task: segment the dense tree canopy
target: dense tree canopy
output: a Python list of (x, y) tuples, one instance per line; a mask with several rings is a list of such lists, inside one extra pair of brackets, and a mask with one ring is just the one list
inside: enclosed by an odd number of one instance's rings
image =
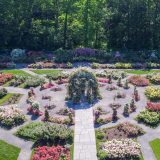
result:
[(20, 48), (42, 50), (40, 49), (54, 50), (62, 47), (63, 48), (70, 49), (82, 46), (83, 47), (101, 48), (108, 49), (131, 49), (135, 50), (146, 49), (158, 49), (160, 46), (160, 0), (103, 0), (99, 1), (95, 0), (0, 0), (0, 49), (11, 48)]

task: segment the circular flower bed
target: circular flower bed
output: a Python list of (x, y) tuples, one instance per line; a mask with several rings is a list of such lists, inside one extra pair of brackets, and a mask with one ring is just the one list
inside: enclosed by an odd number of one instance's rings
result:
[(149, 80), (144, 77), (135, 75), (133, 76), (132, 76), (128, 79), (131, 84), (138, 86), (145, 87), (143, 86), (148, 86), (149, 84)]
[(147, 87), (145, 91), (145, 94), (149, 100), (159, 100), (160, 98), (160, 88), (158, 87), (150, 86), (152, 87)]
[(107, 153), (107, 157), (105, 158), (114, 159), (133, 159), (131, 158), (135, 159), (140, 157), (141, 156), (140, 145), (136, 142), (131, 139), (122, 139), (120, 140), (114, 139), (110, 141), (104, 143), (103, 147), (103, 151)]
[(12, 128), (10, 127), (16, 126), (23, 123), (25, 121), (25, 117), (22, 113), (22, 111), (17, 108), (11, 107), (13, 106), (6, 106), (4, 107), (0, 107), (0, 124), (5, 127)]
[(43, 147), (39, 147), (35, 149), (35, 152), (33, 156), (32, 160), (61, 160), (59, 159), (64, 160), (70, 160), (70, 151), (67, 149), (61, 146), (54, 147), (56, 146), (51, 147), (45, 146), (41, 146)]

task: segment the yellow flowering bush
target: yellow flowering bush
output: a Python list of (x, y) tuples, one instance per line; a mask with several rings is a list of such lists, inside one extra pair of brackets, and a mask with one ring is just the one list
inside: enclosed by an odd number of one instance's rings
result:
[(160, 87), (150, 86), (146, 88), (145, 93), (146, 97), (150, 100), (160, 100)]

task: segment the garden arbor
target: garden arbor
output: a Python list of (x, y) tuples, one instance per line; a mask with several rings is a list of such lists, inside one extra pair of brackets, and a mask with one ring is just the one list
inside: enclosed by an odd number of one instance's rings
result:
[(93, 73), (89, 71), (86, 69), (78, 69), (78, 70), (72, 73), (69, 79), (68, 92), (68, 98), (70, 101), (71, 99), (73, 103), (77, 103), (81, 102), (82, 99), (86, 100), (88, 103), (92, 103), (95, 100), (100, 98), (99, 92), (97, 79), (96, 78)]

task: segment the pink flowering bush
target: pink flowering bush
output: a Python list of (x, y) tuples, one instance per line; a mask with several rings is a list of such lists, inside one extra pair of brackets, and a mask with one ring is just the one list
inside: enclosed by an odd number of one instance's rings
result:
[(98, 82), (103, 83), (108, 83), (109, 81), (109, 79), (103, 78), (98, 78)]
[(56, 146), (58, 147), (52, 146), (54, 147), (41, 146), (43, 147), (39, 147), (35, 149), (35, 152), (32, 158), (32, 160), (58, 160), (62, 159), (66, 160), (70, 160), (70, 151), (67, 149), (61, 146)]
[(140, 157), (141, 156), (140, 145), (138, 143), (131, 139), (123, 139), (119, 140), (117, 139), (113, 139), (113, 140), (105, 142), (103, 145), (102, 150), (107, 153), (107, 158), (112, 159), (133, 159), (131, 158), (135, 159)]
[(35, 101), (31, 102), (31, 103), (28, 108), (27, 110), (30, 114), (38, 116), (42, 116), (43, 114), (40, 110), (39, 108), (40, 106), (38, 102)]
[(140, 135), (144, 134), (144, 133), (143, 129), (138, 126), (135, 125), (128, 122), (122, 122), (124, 123), (120, 123), (117, 127), (120, 132), (124, 132), (127, 136), (128, 137), (136, 137)]
[(54, 87), (54, 84), (50, 83), (46, 83), (41, 86), (41, 90), (48, 89)]
[(135, 76), (132, 76), (128, 79), (130, 83), (132, 83), (134, 85), (144, 87), (144, 86), (148, 86), (149, 84), (149, 80), (144, 77), (137, 75), (133, 75)]
[(13, 74), (7, 73), (4, 73), (0, 74), (0, 85), (2, 85), (9, 81), (13, 78)]
[(10, 128), (17, 125), (21, 124), (25, 121), (25, 117), (21, 110), (12, 106), (3, 106), (5, 107), (0, 107), (0, 124), (5, 127)]
[(159, 102), (155, 103), (151, 102), (147, 102), (147, 104), (146, 108), (152, 111), (159, 112), (160, 110), (160, 103)]

